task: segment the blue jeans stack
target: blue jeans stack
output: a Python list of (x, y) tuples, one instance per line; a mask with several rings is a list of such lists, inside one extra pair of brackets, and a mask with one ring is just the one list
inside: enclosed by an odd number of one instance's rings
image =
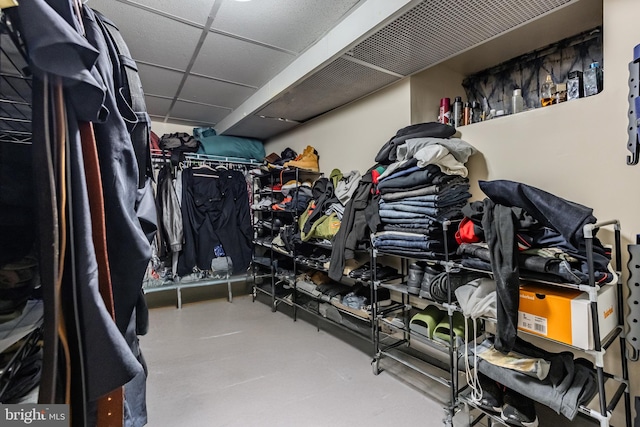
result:
[(383, 231), (374, 234), (373, 244), (377, 249), (383, 252), (408, 256), (416, 258), (426, 258), (443, 259), (445, 250), (444, 239), (448, 239), (450, 254), (455, 253), (455, 240), (448, 236), (443, 236), (442, 221), (462, 218), (461, 208), (466, 205), (470, 196), (468, 179), (457, 176), (444, 174), (436, 165), (429, 165), (424, 168), (415, 167), (398, 171), (382, 179), (377, 186), (381, 195), (379, 203), (379, 212)]

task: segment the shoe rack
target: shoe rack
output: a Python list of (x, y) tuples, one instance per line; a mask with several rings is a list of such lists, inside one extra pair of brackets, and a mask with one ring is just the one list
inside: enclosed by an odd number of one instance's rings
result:
[[(543, 344), (548, 343), (555, 348), (560, 346), (573, 352), (576, 357), (586, 358), (592, 362), (597, 389), (589, 401), (578, 405), (577, 415), (595, 422), (604, 427), (609, 427), (612, 413), (623, 399), (626, 427), (631, 427), (631, 405), (624, 317), (621, 261), (620, 225), (617, 219), (596, 224), (588, 224), (584, 227), (585, 243), (589, 273), (589, 284), (574, 285), (557, 283), (553, 286), (573, 289), (587, 295), (590, 322), (589, 333), (594, 347), (587, 350), (536, 335)], [(463, 266), (460, 262), (447, 260), (422, 260), (429, 264), (442, 266), (447, 273), (448, 286), (447, 303), (442, 303), (409, 293), (406, 284), (388, 284), (374, 278), (372, 300), (374, 309), (377, 290), (385, 288), (393, 290), (395, 303), (384, 310), (374, 310), (374, 357), (371, 366), (375, 375), (381, 372), (380, 362), (384, 358), (389, 358), (450, 389), (449, 400), (444, 404), (445, 414), (443, 424), (449, 426), (454, 425), (474, 425), (484, 418), (495, 425), (511, 425), (499, 414), (486, 410), (470, 397), (470, 391), (461, 375), (464, 346), (456, 346), (453, 334), (453, 328), (449, 328), (451, 345), (447, 345), (412, 331), (409, 325), (409, 314), (411, 310), (422, 310), (431, 305), (445, 311), (449, 319), (449, 325), (453, 325), (453, 315), (461, 313), (461, 307), (451, 298), (451, 271), (476, 271)], [(617, 295), (616, 304), (617, 326), (610, 332), (601, 337), (599, 322), (598, 293), (601, 287), (595, 281), (593, 253), (593, 239), (596, 231), (604, 227), (612, 227), (614, 232), (613, 267), (617, 276), (617, 282), (608, 286), (615, 287)], [(436, 364), (442, 375), (434, 375), (430, 366), (434, 362), (412, 348), (416, 342), (440, 350), (449, 359), (447, 365)], [(617, 341), (619, 348), (607, 361), (609, 369), (618, 363), (617, 373), (609, 372), (605, 367), (605, 355)], [(388, 321), (388, 316), (397, 312), (403, 316), (403, 321), (398, 324)], [(374, 248), (371, 252), (373, 264), (380, 256), (390, 256), (378, 251)], [(401, 258), (404, 272), (408, 272), (409, 263), (417, 259)], [(489, 326), (496, 324), (496, 319), (482, 319), (482, 325)], [(491, 327), (483, 328), (481, 337), (491, 336)], [(518, 335), (526, 338), (538, 339), (519, 329)], [(451, 223), (443, 223), (443, 234), (451, 227)], [(532, 399), (524, 388), (516, 391)], [(562, 418), (564, 425), (573, 424), (566, 418)], [(493, 278), (492, 272), (486, 270), (487, 277)], [(552, 282), (544, 282), (547, 286)]]
[[(315, 274), (328, 279), (328, 263), (331, 257), (332, 247), (330, 242), (311, 240), (303, 242), (298, 241), (285, 250), (280, 250), (274, 242), (282, 228), (287, 227), (299, 230), (300, 214), (292, 210), (253, 209), (254, 221), (254, 272), (265, 271), (271, 276), (267, 283), (253, 285), (253, 295), (254, 302), (260, 294), (269, 298), (272, 311), (276, 311), (281, 307), (296, 321), (302, 313), (308, 318), (315, 319), (319, 330), (321, 324), (326, 323), (371, 342), (373, 338), (373, 323), (370, 309), (357, 309), (343, 304), (336, 294), (310, 290), (304, 277), (311, 279)], [(301, 183), (307, 180), (313, 182), (323, 174), (297, 168), (280, 170), (274, 169), (254, 177), (254, 205), (258, 204), (261, 197), (270, 197), (274, 202), (282, 200), (284, 196), (278, 186), (291, 180)], [(372, 271), (360, 266), (360, 274), (350, 274), (358, 271), (346, 271), (341, 280), (334, 285), (344, 293), (348, 289), (371, 298)], [(389, 280), (398, 279), (398, 275), (385, 268), (384, 272)], [(363, 249), (358, 256), (364, 259), (369, 259), (369, 249)], [(277, 220), (281, 225), (277, 227), (272, 226)]]

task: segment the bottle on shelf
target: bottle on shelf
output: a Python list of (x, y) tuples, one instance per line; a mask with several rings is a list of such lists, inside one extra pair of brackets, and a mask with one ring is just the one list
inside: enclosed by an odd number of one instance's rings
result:
[(598, 62), (593, 62), (588, 69), (584, 71), (583, 75), (584, 95), (585, 97), (597, 94), (602, 91), (602, 70), (600, 67)]
[(554, 95), (556, 91), (556, 87), (551, 76), (551, 74), (547, 74), (545, 81), (541, 86), (541, 91), (540, 95), (541, 101), (541, 106), (548, 106), (554, 104), (556, 100)]
[(467, 125), (471, 124), (472, 110), (471, 103), (467, 101), (464, 105), (463, 120), (463, 125)]
[(473, 101), (472, 104), (472, 115), (471, 122), (473, 123), (477, 123), (481, 121), (482, 121), (482, 109), (480, 103), (477, 101)]
[(565, 83), (558, 83), (556, 86), (556, 93), (555, 95), (556, 99), (556, 103), (561, 103), (567, 101), (567, 84)]
[(450, 98), (441, 98), (440, 103), (440, 107), (439, 111), (438, 122), (442, 124), (450, 124)]
[(580, 71), (572, 71), (568, 73), (567, 86), (567, 100), (571, 100), (580, 98), (584, 96), (583, 87), (583, 73)]
[(524, 101), (522, 96), (522, 92), (520, 88), (516, 88), (513, 92), (512, 99), (512, 114), (516, 114), (522, 112), (524, 109)]
[(463, 105), (462, 100), (460, 96), (456, 97), (454, 101), (453, 107), (453, 111), (452, 118), (453, 126), (457, 128), (463, 125)]

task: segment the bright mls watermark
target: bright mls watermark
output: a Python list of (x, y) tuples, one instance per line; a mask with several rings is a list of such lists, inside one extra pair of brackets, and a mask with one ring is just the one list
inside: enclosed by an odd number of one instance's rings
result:
[(23, 426), (27, 425), (31, 426), (48, 427), (70, 427), (69, 409), (69, 405), (61, 404), (10, 404), (8, 405), (0, 405), (0, 426)]

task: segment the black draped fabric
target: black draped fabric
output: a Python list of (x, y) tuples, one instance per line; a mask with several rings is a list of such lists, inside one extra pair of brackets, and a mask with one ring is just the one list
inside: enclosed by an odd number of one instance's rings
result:
[(246, 180), (241, 172), (233, 170), (212, 170), (208, 168), (188, 169), (183, 170), (182, 179), (182, 211), (184, 235), (184, 244), (178, 264), (178, 274), (182, 276), (191, 273), (195, 267), (201, 270), (210, 270), (212, 259), (225, 255), (230, 257), (233, 263), (233, 273), (240, 273), (246, 270), (251, 262), (252, 244), (252, 230), (250, 218), (248, 195)]

